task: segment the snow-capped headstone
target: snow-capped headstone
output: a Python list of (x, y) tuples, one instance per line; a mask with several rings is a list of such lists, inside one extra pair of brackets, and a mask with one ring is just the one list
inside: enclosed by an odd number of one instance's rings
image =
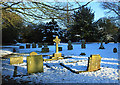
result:
[(36, 44), (34, 42), (32, 45), (32, 48), (36, 48)]
[(33, 55), (37, 55), (37, 53), (35, 52), (31, 52), (30, 55), (31, 57)]
[(68, 50), (73, 50), (73, 47), (71, 41), (69, 39), (68, 44)]
[(88, 59), (88, 64), (87, 71), (95, 71), (100, 69), (101, 59), (102, 58), (99, 54), (97, 55), (91, 55)]
[(30, 48), (30, 44), (26, 44), (26, 48)]
[(30, 55), (32, 56), (27, 56), (27, 73), (29, 74), (30, 73), (43, 72), (43, 59), (42, 55)]
[(49, 47), (48, 49), (47, 43), (44, 43), (44, 47), (43, 47), (41, 52), (49, 52)]
[(10, 57), (10, 64), (19, 64), (23, 63), (23, 56), (19, 56), (21, 57)]
[(105, 49), (103, 45), (103, 40), (101, 38), (101, 44), (99, 48), (100, 49)]

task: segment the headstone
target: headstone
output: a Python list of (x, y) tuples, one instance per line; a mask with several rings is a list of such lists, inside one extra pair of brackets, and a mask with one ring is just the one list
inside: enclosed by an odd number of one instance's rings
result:
[(23, 63), (23, 56), (19, 57), (10, 57), (10, 64), (19, 64)]
[(13, 52), (16, 52), (16, 50), (17, 49), (13, 48)]
[(115, 54), (117, 52), (117, 48), (114, 48), (113, 51)]
[(58, 37), (57, 35), (56, 38), (53, 40), (56, 44), (56, 53), (54, 53), (52, 58), (57, 58), (62, 57), (62, 54), (58, 52), (58, 45), (60, 42), (61, 41)]
[(37, 55), (37, 53), (35, 52), (31, 52), (30, 55), (31, 57), (33, 55)]
[(32, 48), (36, 48), (36, 44), (34, 42), (32, 45)]
[(43, 59), (42, 55), (34, 55), (30, 56), (27, 56), (27, 72), (28, 74), (31, 73), (43, 72)]
[(70, 40), (68, 42), (68, 50), (73, 50), (73, 47)]
[(62, 47), (58, 47), (58, 50), (61, 51), (62, 51)]
[(26, 44), (26, 48), (30, 48), (30, 44)]
[(44, 47), (43, 47), (41, 52), (49, 52), (49, 47), (48, 49), (47, 43), (44, 43)]
[(24, 46), (19, 46), (19, 49), (24, 49)]
[(95, 71), (100, 69), (101, 59), (102, 57), (99, 55), (91, 55), (88, 60), (88, 65), (87, 70), (90, 71)]
[(85, 41), (86, 40), (82, 40), (81, 48), (84, 49), (86, 48)]
[(42, 47), (42, 43), (38, 43), (38, 48), (41, 48)]
[(103, 45), (103, 42), (101, 38), (101, 44), (99, 48), (100, 49), (105, 49)]

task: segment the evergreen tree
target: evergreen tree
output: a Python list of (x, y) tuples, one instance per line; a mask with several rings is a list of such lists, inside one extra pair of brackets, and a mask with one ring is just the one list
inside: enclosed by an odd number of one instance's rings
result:
[(96, 39), (95, 38), (97, 35), (98, 30), (97, 29), (94, 25), (93, 23), (94, 17), (94, 13), (92, 13), (91, 9), (90, 9), (86, 7), (80, 7), (78, 11), (75, 11), (73, 15), (74, 21), (73, 25), (72, 25), (70, 30), (68, 32), (68, 38), (73, 41), (80, 40), (81, 39), (85, 39), (87, 41), (95, 41)]

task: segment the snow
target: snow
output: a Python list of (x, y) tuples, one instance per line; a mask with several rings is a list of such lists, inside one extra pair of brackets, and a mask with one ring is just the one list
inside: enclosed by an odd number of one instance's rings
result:
[[(86, 44), (86, 49), (81, 49), (81, 44), (73, 44), (73, 50), (67, 50), (67, 43), (63, 43), (59, 44), (59, 47), (62, 47), (62, 51), (58, 51), (61, 53), (66, 57), (72, 57), (70, 58), (58, 60), (48, 61), (45, 62), (44, 60), (43, 64), (44, 72), (42, 73), (34, 73), (31, 75), (27, 75), (27, 66), (26, 57), (30, 55), (28, 54), (33, 51), (35, 51), (39, 54), (46, 55), (53, 55), (51, 54), (55, 53), (55, 45), (52, 45), (48, 46), (50, 50), (50, 52), (46, 53), (41, 53), (41, 48), (37, 48), (33, 49), (32, 48), (28, 49), (18, 49), (19, 51), (17, 52), (22, 53), (26, 53), (26, 55), (20, 55), (23, 56), (24, 63), (20, 64), (11, 65), (9, 64), (10, 60), (8, 59), (3, 59), (2, 62), (2, 75), (5, 76), (10, 75), (10, 78), (12, 78), (18, 82), (20, 83), (22, 81), (29, 81), (30, 84), (39, 83), (118, 83), (119, 75), (119, 71), (118, 66), (119, 68), (119, 64), (118, 62), (120, 61), (118, 57), (118, 53), (120, 52), (114, 53), (113, 52), (113, 48), (117, 48), (118, 50), (118, 45), (119, 47), (120, 43), (112, 43), (104, 44), (102, 45), (106, 48), (104, 49), (99, 49), (100, 43), (94, 43)], [(60, 65), (60, 63), (62, 63), (66, 66), (71, 68), (72, 70), (79, 71), (84, 71), (87, 69), (88, 61), (88, 57), (93, 54), (100, 54), (101, 58), (102, 56), (101, 63), (101, 69), (97, 71), (91, 72), (84, 72), (77, 74), (73, 73), (69, 70)], [(8, 48), (2, 48), (4, 49), (0, 50), (1, 53), (0, 54), (2, 56), (4, 55), (14, 53)], [(25, 75), (27, 76), (13, 77), (14, 70), (14, 66), (17, 66), (17, 75)], [(85, 56), (81, 56), (80, 54), (81, 52), (85, 52), (86, 54)], [(46, 57), (47, 56), (43, 57), (45, 59)]]

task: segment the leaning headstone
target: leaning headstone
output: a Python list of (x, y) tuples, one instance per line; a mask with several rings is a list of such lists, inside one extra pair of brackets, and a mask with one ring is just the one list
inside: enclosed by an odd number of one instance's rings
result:
[(19, 46), (19, 49), (24, 49), (24, 46)]
[(69, 39), (68, 44), (68, 50), (73, 50), (73, 47), (71, 41)]
[(26, 48), (30, 48), (30, 44), (26, 44)]
[(42, 43), (38, 43), (38, 48), (41, 48), (42, 47)]
[(85, 41), (86, 40), (82, 40), (81, 48), (84, 49), (86, 48)]
[(114, 48), (113, 51), (115, 54), (117, 52), (117, 48)]
[(49, 47), (48, 49), (47, 43), (44, 43), (44, 47), (43, 47), (41, 52), (49, 52)]
[(30, 55), (31, 57), (33, 55), (37, 55), (37, 53), (35, 52), (31, 52)]
[(95, 71), (100, 69), (101, 59), (102, 57), (99, 55), (91, 55), (88, 60), (88, 64), (87, 71)]
[(105, 49), (103, 45), (103, 42), (101, 38), (101, 44), (99, 48), (100, 49)]
[(27, 72), (28, 74), (32, 73), (43, 72), (43, 59), (42, 55), (34, 55), (30, 56), (27, 56)]
[(23, 63), (23, 56), (19, 57), (10, 57), (10, 64), (19, 64)]
[(32, 48), (36, 48), (36, 44), (34, 42), (32, 45)]

